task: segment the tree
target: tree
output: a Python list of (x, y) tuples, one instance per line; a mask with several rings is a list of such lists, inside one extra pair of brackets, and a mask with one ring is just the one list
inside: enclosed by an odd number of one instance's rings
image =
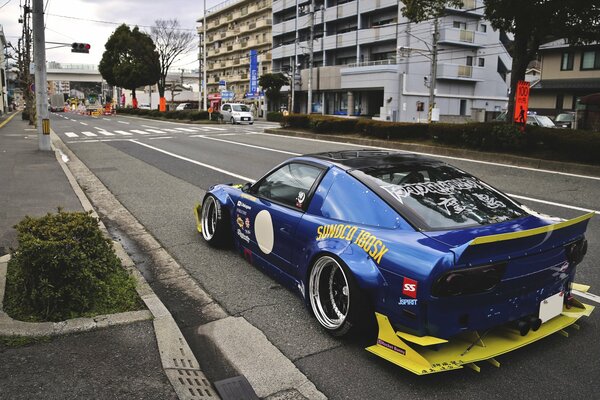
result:
[(99, 70), (103, 78), (110, 84), (132, 90), (133, 106), (137, 109), (136, 88), (147, 85), (155, 84), (159, 80), (160, 70), (159, 57), (152, 40), (147, 34), (140, 32), (137, 26), (132, 30), (124, 24), (116, 29), (105, 44), (105, 50), (99, 65)]
[[(512, 55), (513, 59), (511, 71), (511, 94), (516, 93), (517, 84), (519, 80), (524, 80), (528, 63), (535, 57), (540, 45), (546, 42), (558, 39), (565, 39), (571, 45), (600, 41), (600, 0), (575, 1), (553, 0), (484, 0), (485, 10), (485, 16), (491, 23), (494, 28), (514, 34), (514, 41)], [(513, 116), (514, 97), (510, 96), (509, 100), (508, 115)]]
[(288, 78), (284, 74), (280, 73), (275, 73), (273, 74), (264, 74), (259, 77), (259, 85), (265, 90), (265, 94), (268, 100), (275, 103), (277, 105), (274, 107), (278, 108), (280, 99), (280, 95), (281, 87), (288, 84), (289, 82)]
[(151, 27), (151, 36), (156, 46), (160, 62), (160, 74), (158, 82), (158, 89), (161, 100), (161, 111), (166, 111), (166, 105), (164, 96), (166, 85), (166, 80), (169, 69), (173, 63), (180, 55), (193, 49), (195, 35), (192, 32), (181, 30), (177, 19), (170, 19), (168, 20), (155, 20), (155, 26)]
[[(494, 28), (515, 35), (511, 53), (513, 59), (512, 63), (510, 88), (512, 94), (516, 93), (517, 84), (519, 80), (524, 80), (528, 63), (535, 57), (540, 45), (546, 42), (562, 38), (567, 40), (571, 45), (600, 41), (600, 0), (526, 0), (484, 0), (484, 8), (485, 18), (490, 21)], [(419, 22), (432, 18), (441, 17), (446, 7), (462, 7), (462, 0), (406, 0), (402, 12), (410, 21)], [(513, 116), (514, 96), (509, 96), (508, 115)]]

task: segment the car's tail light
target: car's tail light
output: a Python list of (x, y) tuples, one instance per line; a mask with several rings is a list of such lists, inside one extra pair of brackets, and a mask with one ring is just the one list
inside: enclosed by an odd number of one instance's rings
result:
[(434, 282), (432, 289), (432, 295), (438, 297), (463, 295), (470, 294), (479, 293), (491, 290), (500, 283), (506, 269), (506, 263), (499, 263), (478, 267), (462, 269), (445, 273)]
[(581, 262), (587, 252), (588, 245), (586, 239), (581, 239), (577, 241), (569, 244), (565, 246), (566, 255), (571, 267), (575, 266)]

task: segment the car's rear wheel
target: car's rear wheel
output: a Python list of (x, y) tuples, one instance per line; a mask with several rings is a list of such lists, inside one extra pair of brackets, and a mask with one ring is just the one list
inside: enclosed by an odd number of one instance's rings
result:
[(343, 336), (355, 331), (366, 319), (366, 299), (356, 284), (351, 273), (341, 262), (330, 256), (325, 255), (318, 258), (314, 263), (309, 275), (309, 300), (310, 306), (318, 322), (334, 336)]
[(208, 194), (204, 200), (201, 211), (201, 216), (200, 220), (202, 229), (202, 236), (211, 246), (218, 247), (223, 247), (229, 243), (231, 233), (229, 226), (227, 210), (223, 209), (215, 196)]
[(232, 116), (230, 120), (230, 121), (232, 125), (235, 125), (235, 120)]

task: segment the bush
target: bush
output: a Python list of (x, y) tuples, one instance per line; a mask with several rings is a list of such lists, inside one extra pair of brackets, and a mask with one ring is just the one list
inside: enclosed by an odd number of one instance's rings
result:
[(267, 121), (273, 122), (277, 122), (281, 123), (283, 119), (283, 114), (280, 112), (268, 112), (267, 115)]
[(356, 127), (357, 131), (364, 135), (377, 138), (389, 140), (427, 139), (428, 125), (424, 124), (396, 123), (392, 123), (383, 121), (367, 120), (359, 120)]
[(280, 123), (282, 127), (287, 127), (303, 129), (309, 129), (310, 125), (310, 116), (305, 114), (290, 114), (287, 116), (283, 116), (282, 120)]
[(310, 129), (318, 133), (339, 133), (337, 134), (345, 133), (349, 134), (354, 133), (358, 120), (353, 118), (344, 118), (321, 116), (314, 116), (310, 118)]
[(75, 317), (96, 315), (140, 309), (142, 304), (135, 290), (135, 282), (123, 268), (111, 245), (111, 241), (104, 237), (98, 226), (98, 221), (88, 213), (76, 212), (64, 212), (59, 209), (57, 213), (38, 218), (26, 217), (15, 226), (19, 246), (17, 250), (13, 250), (8, 266), (5, 311), (14, 318), (37, 321), (59, 321)]

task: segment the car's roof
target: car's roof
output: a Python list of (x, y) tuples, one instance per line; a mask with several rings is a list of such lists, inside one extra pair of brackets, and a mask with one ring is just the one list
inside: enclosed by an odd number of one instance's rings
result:
[(428, 157), (415, 154), (384, 150), (378, 150), (363, 149), (359, 150), (346, 150), (331, 152), (323, 152), (303, 155), (306, 157), (311, 157), (331, 162), (345, 169), (363, 169), (373, 167), (385, 168), (397, 165), (412, 165), (416, 164), (421, 165), (440, 165), (444, 163)]

